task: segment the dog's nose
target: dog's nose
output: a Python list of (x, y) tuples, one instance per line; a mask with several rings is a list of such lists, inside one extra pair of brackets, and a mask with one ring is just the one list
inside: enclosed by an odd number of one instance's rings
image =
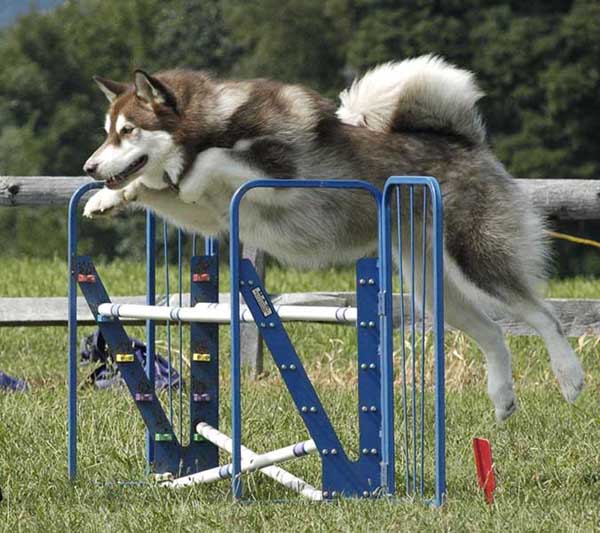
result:
[(93, 178), (97, 178), (97, 174), (98, 164), (96, 163), (86, 162), (86, 163), (83, 168), (87, 175), (88, 175)]

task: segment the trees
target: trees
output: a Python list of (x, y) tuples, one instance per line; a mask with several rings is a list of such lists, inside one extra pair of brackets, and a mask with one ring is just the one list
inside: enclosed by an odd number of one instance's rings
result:
[(502, 3), (472, 0), (467, 2), (409, 2), (398, 8), (393, 2), (364, 0), (356, 2), (360, 13), (353, 40), (349, 44), (347, 51), (348, 61), (356, 68), (363, 69), (375, 63), (406, 56), (434, 52), (474, 71), (488, 96), (481, 103), (494, 146), (500, 157), (514, 174), (521, 177), (591, 177), (599, 174), (598, 162), (592, 147), (600, 109), (600, 81), (598, 76), (599, 16), (600, 5), (592, 0), (541, 2), (506, 2)]
[(154, 63), (150, 70), (168, 69), (176, 66), (181, 68), (204, 69), (221, 74), (228, 74), (240, 53), (240, 47), (227, 29), (224, 17), (223, 2), (216, 0), (177, 0), (177, 1), (165, 3), (161, 9), (160, 21), (154, 29), (155, 37), (151, 46)]
[(232, 74), (241, 77), (268, 77), (306, 84), (325, 93), (335, 91), (342, 85), (343, 49), (337, 29), (336, 18), (339, 14), (331, 11), (332, 4), (321, 0), (262, 0), (258, 2), (247, 2), (243, 0), (226, 0), (224, 12), (228, 30), (233, 40), (241, 49), (238, 59), (231, 69)]
[(395, 2), (391, 0), (219, 0), (80, 0), (69, 2), (49, 13), (32, 13), (0, 33), (0, 170), (5, 174), (80, 174), (83, 161), (103, 136), (101, 125), (106, 103), (90, 79), (93, 74), (127, 80), (136, 66), (152, 70), (176, 67), (205, 68), (225, 76), (266, 76), (308, 84), (333, 98), (353, 74), (380, 62), (433, 52), (474, 71), (488, 96), (481, 101), (494, 148), (504, 163), (517, 177), (596, 177), (600, 172), (600, 153), (596, 136), (600, 123), (600, 4), (595, 0), (506, 1), (464, 0)]
[(600, 5), (593, 0), (497, 3), (486, 0), (435, 2), (416, 0), (399, 4), (388, 0), (257, 0), (250, 3), (240, 0), (177, 0), (167, 3), (156, 0), (82, 0), (68, 3), (48, 14), (32, 13), (0, 34), (0, 163), (3, 173), (38, 172), (52, 174), (77, 174), (84, 157), (98, 141), (104, 100), (89, 79), (94, 73), (127, 80), (133, 67), (143, 67), (149, 70), (174, 67), (207, 68), (223, 75), (266, 76), (305, 83), (334, 96), (344, 84), (348, 73), (360, 71), (380, 62), (434, 51), (475, 72), (488, 96), (482, 104), (495, 147), (509, 168), (518, 176), (593, 176), (598, 173), (599, 157), (593, 140), (599, 124)]

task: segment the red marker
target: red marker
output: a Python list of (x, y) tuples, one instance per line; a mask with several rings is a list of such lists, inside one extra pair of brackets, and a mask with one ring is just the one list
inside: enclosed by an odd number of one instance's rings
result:
[(473, 447), (475, 459), (479, 487), (483, 489), (488, 503), (493, 505), (494, 497), (494, 493), (496, 486), (490, 442), (487, 439), (475, 438), (473, 440)]

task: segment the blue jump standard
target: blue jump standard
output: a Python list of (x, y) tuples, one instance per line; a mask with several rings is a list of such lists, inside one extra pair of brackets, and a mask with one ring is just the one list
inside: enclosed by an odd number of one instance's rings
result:
[[(380, 447), (381, 403), (378, 348), (379, 342), (378, 304), (379, 280), (376, 259), (364, 259), (358, 262), (357, 279), (370, 281), (362, 284), (357, 282), (357, 302), (359, 326), (357, 330), (359, 349), (359, 420), (361, 455), (357, 461), (349, 460), (333, 427), (275, 310), (268, 294), (250, 261), (241, 260), (241, 292), (256, 322), (300, 414), (322, 457), (323, 490), (329, 494), (365, 497), (375, 495), (381, 486)], [(78, 255), (73, 273), (107, 343), (116, 358), (121, 374), (154, 442), (153, 473), (168, 473), (178, 476), (189, 475), (218, 465), (218, 451), (214, 445), (202, 439), (192, 440), (187, 447), (179, 442), (142, 366), (132, 355), (129, 339), (119, 318), (107, 318), (98, 315), (98, 305), (111, 301), (90, 258)], [(192, 323), (192, 344), (190, 406), (190, 431), (193, 436), (197, 425), (201, 421), (218, 428), (218, 325)], [(197, 256), (192, 258), (192, 303), (218, 301), (217, 261), (215, 256)]]
[[(335, 493), (346, 496), (368, 496), (376, 494), (381, 487), (380, 452), (381, 441), (379, 436), (381, 404), (377, 349), (379, 342), (379, 334), (377, 320), (377, 304), (378, 284), (359, 286), (357, 302), (359, 316), (368, 326), (358, 328), (359, 342), (365, 350), (359, 362), (368, 366), (359, 372), (359, 417), (360, 441), (363, 451), (357, 461), (352, 461), (348, 458), (324, 408), (291, 342), (279, 317), (274, 309), (270, 298), (250, 261), (243, 258), (240, 267), (240, 290), (260, 330), (262, 336), (273, 357), (274, 361), (302, 419), (321, 456), (322, 462), (322, 489), (325, 498)], [(375, 259), (364, 259), (359, 262), (357, 271), (358, 277), (376, 280), (378, 276)]]
[[(178, 441), (173, 427), (154, 392), (154, 388), (147, 376), (141, 363), (133, 356), (128, 335), (119, 319), (98, 316), (98, 305), (111, 301), (94, 266), (89, 257), (77, 256), (74, 275), (84, 296), (111, 351), (115, 356), (120, 372), (154, 442), (154, 456), (151, 466), (154, 473), (169, 473), (187, 475), (218, 465), (218, 453), (215, 446), (200, 439), (192, 439), (188, 446), (184, 446)], [(204, 358), (192, 357), (191, 370), (190, 405), (192, 436), (198, 422), (204, 421), (212, 425), (218, 423), (218, 345), (213, 325), (207, 325), (201, 335), (196, 330), (192, 337), (192, 346), (201, 350)], [(192, 291), (195, 302), (217, 297), (218, 289), (209, 286), (197, 290), (194, 282)], [(193, 257), (193, 264), (203, 266), (207, 272), (216, 272), (216, 262), (214, 256)]]
[[(432, 215), (433, 317), (435, 361), (435, 491), (433, 503), (441, 506), (445, 491), (445, 463), (442, 232), (441, 193), (434, 178), (412, 177), (394, 177), (387, 181), (383, 195), (369, 183), (357, 181), (258, 180), (244, 184), (232, 198), (230, 213), (230, 250), (231, 284), (231, 325), (232, 462), (230, 466), (234, 498), (241, 499), (241, 443), (242, 431), (239, 312), (241, 294), (252, 315), (321, 458), (323, 499), (331, 499), (337, 495), (349, 497), (373, 497), (395, 494), (392, 292), (391, 192), (401, 186), (409, 186), (411, 195), (411, 228), (413, 218), (412, 199), (414, 185), (430, 194)], [(357, 312), (359, 458), (352, 462), (344, 449), (263, 284), (250, 261), (240, 258), (239, 231), (239, 205), (245, 193), (254, 188), (319, 188), (364, 190), (372, 195), (379, 217), (379, 258), (357, 261), (356, 280)], [(202, 421), (218, 429), (219, 383), (218, 324), (190, 323), (190, 339), (189, 424), (190, 442), (186, 447), (178, 440), (175, 430), (155, 394), (152, 370), (146, 371), (133, 355), (128, 336), (120, 320), (97, 315), (99, 304), (111, 302), (90, 257), (77, 255), (77, 205), (83, 194), (99, 184), (87, 184), (74, 193), (69, 210), (69, 461), (69, 474), (72, 479), (76, 476), (76, 384), (76, 288), (78, 284), (117, 363), (129, 391), (147, 427), (147, 454), (151, 471), (158, 474), (169, 473), (177, 477), (189, 475), (218, 466), (218, 448), (196, 433), (196, 425)], [(212, 240), (207, 240), (206, 255), (191, 257), (191, 305), (201, 302), (217, 302), (219, 289), (218, 248)], [(153, 215), (147, 214), (148, 305), (155, 301), (155, 224)], [(147, 321), (148, 346), (152, 355), (154, 347), (154, 321)], [(414, 269), (414, 254), (411, 250), (411, 261)]]

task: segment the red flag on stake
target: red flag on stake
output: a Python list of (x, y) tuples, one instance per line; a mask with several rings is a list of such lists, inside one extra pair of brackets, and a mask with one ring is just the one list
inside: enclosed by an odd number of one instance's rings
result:
[(489, 440), (480, 438), (473, 438), (473, 447), (475, 459), (479, 487), (483, 489), (488, 503), (493, 505), (494, 497), (494, 493), (496, 486), (491, 449), (491, 446)]

